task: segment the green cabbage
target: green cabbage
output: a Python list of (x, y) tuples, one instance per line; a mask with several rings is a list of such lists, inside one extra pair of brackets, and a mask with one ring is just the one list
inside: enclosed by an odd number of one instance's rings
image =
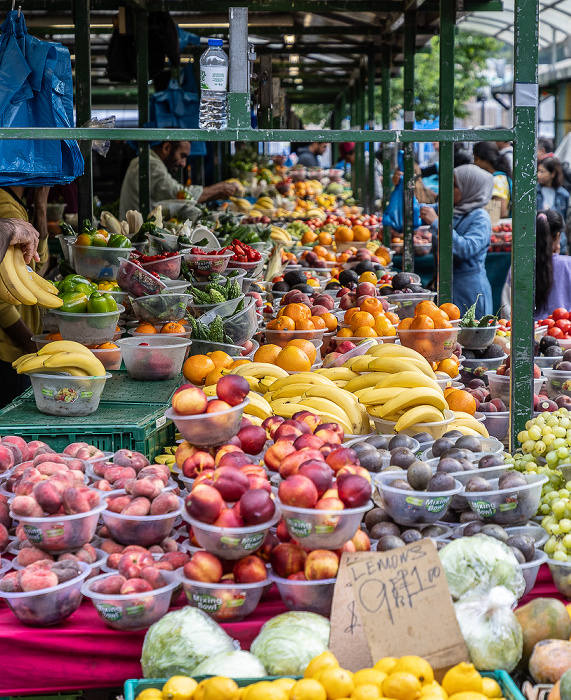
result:
[(250, 679), (267, 677), (267, 672), (263, 665), (257, 657), (247, 651), (239, 650), (215, 655), (204, 661), (192, 671), (194, 676), (207, 675), (219, 675), (231, 678), (245, 678)]
[(290, 611), (292, 612), (283, 613), (273, 617), (265, 623), (260, 632), (286, 625), (291, 625), (308, 628), (314, 632), (323, 642), (326, 648), (329, 646), (330, 627), (330, 623), (328, 619), (316, 613), (297, 611)]
[(145, 678), (168, 678), (174, 675), (192, 675), (197, 666), (213, 655), (230, 652), (235, 649), (236, 643), (220, 626), (201, 610), (188, 606), (166, 615), (150, 627), (145, 636), (141, 659), (143, 674)]
[(525, 588), (525, 581), (517, 560), (511, 549), (504, 543), (492, 537), (478, 534), (472, 537), (464, 537), (454, 540), (440, 551), (440, 558), (444, 568), (450, 592), (455, 601), (486, 594), (495, 586), (504, 586), (518, 598), (523, 595)]

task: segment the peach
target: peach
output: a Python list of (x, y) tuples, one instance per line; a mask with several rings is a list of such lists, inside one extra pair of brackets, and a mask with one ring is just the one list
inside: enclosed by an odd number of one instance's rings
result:
[(359, 466), (347, 465), (349, 466), (342, 467), (336, 474), (337, 487), (345, 477), (352, 475), (358, 475), (364, 478), (371, 483), (371, 476), (369, 471), (363, 467)]
[(85, 469), (85, 463), (79, 459), (72, 458), (66, 460), (66, 464), (69, 470), (76, 470), (84, 473)]
[(18, 565), (25, 567), (36, 562), (44, 560), (52, 561), (53, 557), (49, 554), (33, 546), (31, 547), (27, 547), (20, 549), (16, 558)]
[(319, 499), (315, 506), (315, 509), (324, 510), (343, 510), (345, 507), (343, 502), (338, 498), (331, 496), (327, 496), (327, 491), (323, 498)]
[(0, 590), (4, 592), (22, 592), (19, 580), (19, 571), (13, 571), (8, 573), (4, 576), (0, 582)]
[(67, 467), (65, 460), (62, 456), (54, 453), (48, 453), (44, 452), (40, 454), (36, 454), (32, 462), (33, 466), (36, 467), (43, 463), (57, 463), (61, 464), (66, 467)]
[(68, 472), (69, 470), (68, 466), (55, 462), (44, 462), (37, 465), (37, 469), (39, 473), (45, 476), (50, 476), (63, 472)]
[(182, 464), (181, 469), (184, 476), (188, 478), (194, 478), (199, 474), (206, 469), (212, 469), (215, 467), (215, 463), (214, 459), (210, 453), (203, 451), (196, 451), (194, 454), (186, 458)]
[(65, 448), (63, 452), (64, 454), (76, 457), (78, 452), (83, 449), (87, 449), (89, 451), (90, 447), (88, 443), (84, 442), (75, 442), (77, 443), (72, 443)]
[(77, 551), (76, 555), (80, 561), (84, 561), (85, 563), (92, 564), (98, 559), (98, 555), (95, 549), (91, 544), (87, 543), (82, 548)]
[(226, 443), (217, 450), (214, 458), (215, 466), (219, 466), (220, 461), (225, 454), (236, 452), (239, 453), (243, 453), (241, 446), (229, 443)]
[(338, 447), (338, 443), (332, 444), (327, 443), (327, 444), (322, 445), (319, 449), (322, 455), (322, 459), (324, 459), (324, 460)]
[(361, 476), (357, 475), (349, 475), (342, 480), (338, 485), (339, 498), (347, 508), (356, 508), (366, 505), (370, 500), (372, 493), (372, 488), (371, 483)]
[(215, 470), (211, 469), (207, 469), (200, 473), (195, 479), (192, 485), (192, 490), (201, 484), (212, 486)]
[(243, 402), (250, 390), (249, 384), (246, 379), (238, 375), (233, 375), (229, 374), (224, 376), (219, 379), (216, 385), (216, 394), (221, 401), (226, 403), (230, 406), (235, 406)]
[(244, 453), (243, 450), (239, 452), (228, 452), (221, 457), (218, 461), (217, 466), (218, 468), (225, 467), (230, 467), (238, 469), (243, 466), (245, 466), (252, 463), (252, 458)]
[(14, 445), (19, 448), (22, 457), (21, 461), (26, 461), (30, 459), (28, 446), (26, 442), (22, 437), (14, 435), (10, 435), (2, 437), (1, 444), (9, 443)]
[(211, 399), (208, 403), (205, 413), (216, 413), (229, 410), (231, 407), (231, 405), (224, 401), (217, 399)]
[(265, 445), (267, 438), (266, 431), (260, 426), (251, 425), (241, 429), (238, 433), (237, 436), (245, 453), (249, 455), (256, 455), (261, 452)]
[(298, 436), (302, 434), (310, 434), (311, 431), (308, 425), (302, 420), (288, 419), (278, 428), (274, 437), (275, 442), (283, 436), (284, 437), (291, 434)]
[(28, 496), (32, 495), (35, 485), (41, 482), (35, 482), (31, 480), (27, 480), (19, 482), (15, 485), (13, 491), (16, 496)]
[(301, 464), (312, 459), (322, 461), (322, 456), (318, 449), (307, 448), (302, 448), (286, 456), (282, 461), (279, 467), (279, 474), (283, 479), (287, 479), (288, 477), (297, 473)]
[(233, 572), (234, 578), (237, 583), (254, 583), (267, 580), (267, 572), (265, 562), (258, 556), (253, 554), (245, 557), (236, 562), (233, 567)]
[(136, 497), (120, 512), (124, 515), (135, 516), (145, 516), (149, 514), (151, 509), (151, 503), (148, 498), (140, 497)]
[(184, 552), (176, 551), (178, 552), (169, 552), (165, 553), (157, 563), (167, 562), (172, 566), (173, 570), (175, 570), (182, 567), (190, 561), (189, 555)]
[(249, 489), (262, 489), (268, 491), (268, 493), (271, 493), (272, 489), (271, 485), (266, 476), (248, 475)]
[(75, 514), (88, 512), (92, 508), (85, 493), (82, 492), (77, 488), (72, 487), (65, 490), (62, 495), (62, 500), (63, 506), (67, 514)]
[(118, 543), (111, 539), (104, 539), (101, 544), (99, 548), (103, 551), (109, 554), (118, 553), (122, 553), (125, 548), (124, 546)]
[(139, 577), (150, 584), (153, 589), (156, 590), (168, 584), (164, 576), (161, 574), (160, 569), (155, 568), (155, 566), (151, 566), (145, 567), (140, 571)]
[(333, 297), (327, 294), (318, 294), (314, 299), (314, 304), (324, 306), (329, 312), (334, 308), (335, 304)]
[(182, 415), (194, 415), (203, 414), (206, 410), (208, 402), (207, 396), (202, 389), (189, 385), (184, 385), (189, 388), (182, 387), (173, 394), (172, 401), (172, 407), (175, 413)]
[(307, 581), (307, 579), (304, 572), (303, 571), (295, 574), (293, 574), (287, 577), (290, 580), (296, 580)]
[(116, 595), (120, 593), (122, 587), (128, 581), (125, 577), (119, 574), (112, 574), (99, 580), (94, 583), (91, 590), (94, 592), (105, 595)]
[(359, 465), (356, 452), (353, 449), (345, 447), (340, 447), (329, 454), (326, 459), (327, 464), (337, 473), (342, 467), (349, 465)]
[(174, 493), (166, 492), (167, 493), (162, 493), (152, 501), (150, 508), (151, 515), (161, 515), (170, 513), (176, 511), (179, 506), (179, 499)]
[(50, 514), (56, 513), (60, 508), (62, 504), (58, 490), (55, 485), (49, 481), (45, 481), (36, 485), (33, 492), (35, 498), (44, 511)]
[(229, 528), (244, 527), (244, 521), (238, 513), (234, 508), (225, 508), (217, 519), (213, 524), (218, 527)]
[(129, 487), (125, 486), (125, 490), (136, 498), (139, 497), (144, 497), (151, 501), (156, 498), (161, 494), (161, 488), (149, 478), (143, 478), (145, 479), (133, 480), (128, 480)]
[(204, 484), (200, 484), (193, 488), (192, 492), (187, 496), (185, 503), (186, 510), (191, 517), (202, 522), (208, 523), (212, 523), (218, 518), (222, 511), (226, 507), (222, 497), (218, 490), (210, 486)]
[(189, 562), (184, 565), (183, 572), (185, 577), (195, 581), (199, 581), (207, 583), (218, 583), (222, 577), (223, 573), (222, 565), (219, 559), (214, 555), (205, 551), (197, 551), (191, 558)]
[(28, 495), (26, 496), (16, 496), (11, 504), (11, 510), (14, 515), (24, 517), (41, 517), (43, 514), (43, 510), (34, 497)]
[(264, 455), (264, 462), (269, 469), (276, 472), (278, 471), (283, 460), (289, 455), (297, 451), (296, 450), (292, 443), (284, 440), (277, 442), (268, 448)]
[(271, 495), (266, 490), (258, 489), (254, 489), (246, 492), (241, 498), (239, 502), (240, 514), (246, 525), (250, 526), (265, 523), (271, 519), (275, 513), (275, 505)]
[(118, 568), (120, 560), (124, 555), (121, 553), (114, 553), (108, 555), (107, 559), (106, 564), (109, 568), (116, 569)]
[(139, 471), (137, 475), (137, 479), (149, 478), (154, 479), (160, 479), (165, 486), (167, 484), (170, 477), (170, 473), (168, 467), (165, 465), (160, 465), (156, 465), (146, 466)]
[(178, 552), (178, 544), (175, 539), (170, 537), (166, 537), (160, 544), (160, 546), (165, 553)]
[[(225, 501), (231, 502), (235, 502), (239, 500), (249, 488), (249, 484), (248, 477), (238, 469), (228, 466), (221, 465), (215, 471), (212, 485), (219, 491)], [(223, 458), (232, 459), (235, 453), (230, 453)]]
[(126, 467), (132, 467), (137, 473), (145, 467), (149, 465), (149, 461), (142, 453), (125, 449), (121, 449), (114, 454), (113, 459), (113, 463), (116, 465)]
[(26, 592), (50, 588), (58, 585), (58, 578), (56, 574), (47, 569), (39, 569), (31, 571), (27, 569), (23, 569), (20, 573), (19, 580), (22, 591)]
[(317, 490), (318, 496), (320, 499), (326, 491), (332, 487), (334, 472), (328, 464), (321, 460), (311, 459), (301, 465), (298, 471), (298, 475), (302, 475), (310, 479), (314, 484)]
[(51, 569), (51, 572), (57, 576), (58, 584), (62, 584), (75, 578), (81, 574), (81, 568), (76, 561), (70, 560), (60, 560), (55, 563)]
[(305, 561), (304, 572), (307, 580), (321, 580), (336, 577), (339, 566), (339, 560), (336, 554), (328, 550), (321, 550), (317, 549), (309, 553)]
[(151, 554), (147, 551), (130, 551), (132, 552), (122, 554), (117, 566), (118, 573), (128, 579), (138, 577), (141, 570), (148, 566), (153, 566), (154, 560)]
[(8, 547), (9, 543), (9, 535), (8, 530), (0, 521), (0, 552), (2, 552)]
[(267, 532), (262, 544), (255, 553), (265, 562), (269, 563), (271, 553), (275, 546), (279, 545), (279, 541), (276, 536), (271, 532)]
[(319, 436), (311, 434), (303, 434), (296, 439), (293, 444), (297, 451), (304, 448), (319, 449), (324, 443), (322, 439)]
[(280, 483), (278, 490), (278, 496), (284, 505), (305, 508), (313, 508), (318, 500), (318, 492), (316, 487), (312, 480), (305, 476), (297, 474), (295, 474)]
[(148, 581), (138, 578), (131, 578), (126, 581), (122, 586), (120, 590), (120, 595), (138, 594), (152, 591), (153, 589), (152, 585)]
[(308, 426), (310, 430), (310, 432), (314, 431), (320, 425), (321, 421), (320, 417), (309, 411), (306, 410), (295, 413), (293, 416), (293, 419), (302, 422)]
[(352, 540), (347, 540), (349, 541), (345, 542), (341, 548), (334, 551), (338, 558), (340, 558), (342, 553), (344, 552), (348, 552), (352, 553), (356, 552), (356, 548)]
[(259, 465), (251, 464), (240, 467), (240, 471), (248, 477), (253, 476), (261, 477), (267, 479), (267, 475), (265, 469)]
[(270, 556), (270, 560), (272, 568), (279, 577), (286, 578), (293, 574), (304, 571), (305, 562), (308, 554), (298, 545), (294, 543), (279, 543), (273, 550)]
[(276, 536), (279, 541), (284, 543), (286, 542), (290, 542), (292, 538), (289, 534), (285, 521), (282, 519), (278, 524), (276, 530)]
[[(326, 430), (331, 431), (337, 434), (342, 442), (344, 436), (344, 432), (340, 425), (336, 423), (322, 423), (317, 430), (314, 431), (316, 434), (322, 430)], [(321, 436), (326, 442), (330, 442), (330, 440), (326, 440), (324, 436)]]
[(130, 495), (122, 495), (110, 497), (106, 499), (107, 503), (107, 509), (112, 512), (117, 513), (122, 513), (123, 509), (129, 505), (134, 498)]
[(371, 542), (369, 537), (362, 529), (358, 529), (352, 540), (356, 551), (371, 551)]
[(51, 450), (47, 444), (41, 441), (32, 441), (27, 444), (28, 450), (28, 459), (33, 459), (36, 453), (39, 448), (47, 448)]
[(14, 459), (14, 464), (19, 464), (24, 461), (22, 457), (22, 454), (18, 446), (10, 442), (3, 442), (2, 440), (1, 445), (7, 449), (12, 452)]
[(265, 429), (268, 437), (271, 439), (274, 439), (274, 435), (277, 429), (285, 420), (283, 417), (277, 416), (271, 416), (262, 421), (261, 427)]
[(187, 441), (183, 441), (177, 448), (175, 454), (175, 458), (177, 466), (182, 467), (182, 465), (186, 459), (199, 450)]

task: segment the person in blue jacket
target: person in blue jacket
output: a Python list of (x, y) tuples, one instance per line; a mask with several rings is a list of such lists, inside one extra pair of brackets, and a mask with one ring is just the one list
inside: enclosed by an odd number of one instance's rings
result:
[[(488, 248), (490, 244), (492, 226), (490, 216), (484, 208), (491, 199), (494, 186), (494, 178), (492, 174), (471, 163), (454, 168), (454, 209), (452, 241), (453, 263), (453, 302), (460, 310), (462, 314), (477, 301), (476, 319), (492, 313), (492, 289), (486, 274), (485, 263)], [(425, 206), (420, 209), (420, 215), (424, 222), (429, 225), (433, 238), (433, 248), (436, 244), (438, 233), (438, 217), (434, 207)]]
[[(564, 179), (561, 162), (555, 157), (546, 157), (538, 164), (537, 179), (538, 177), (537, 192), (537, 211), (553, 210), (560, 214), (565, 222), (567, 221), (569, 202), (570, 198), (569, 193), (562, 185)], [(564, 228), (560, 237), (560, 255), (567, 255), (568, 251), (568, 243)]]

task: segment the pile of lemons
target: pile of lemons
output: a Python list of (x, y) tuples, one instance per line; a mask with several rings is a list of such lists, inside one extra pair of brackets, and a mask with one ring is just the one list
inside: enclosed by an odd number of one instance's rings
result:
[(219, 676), (209, 678), (197, 683), (194, 679), (182, 676), (171, 677), (161, 690), (152, 688), (143, 690), (135, 700), (487, 700), (491, 698), (502, 698), (502, 690), (495, 680), (481, 676), (472, 664), (462, 662), (446, 672), (441, 684), (435, 681), (432, 667), (426, 660), (418, 656), (390, 657), (381, 659), (371, 668), (366, 668), (353, 673), (340, 667), (334, 655), (329, 652), (324, 652), (312, 660), (307, 667), (303, 679), (297, 680), (286, 677), (271, 681), (260, 681), (241, 688), (233, 679)]

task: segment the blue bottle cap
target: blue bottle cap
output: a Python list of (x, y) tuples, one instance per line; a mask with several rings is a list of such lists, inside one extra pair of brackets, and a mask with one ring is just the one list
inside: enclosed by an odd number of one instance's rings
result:
[(223, 44), (223, 40), (221, 39), (217, 39), (209, 38), (208, 41), (208, 46), (222, 46)]

